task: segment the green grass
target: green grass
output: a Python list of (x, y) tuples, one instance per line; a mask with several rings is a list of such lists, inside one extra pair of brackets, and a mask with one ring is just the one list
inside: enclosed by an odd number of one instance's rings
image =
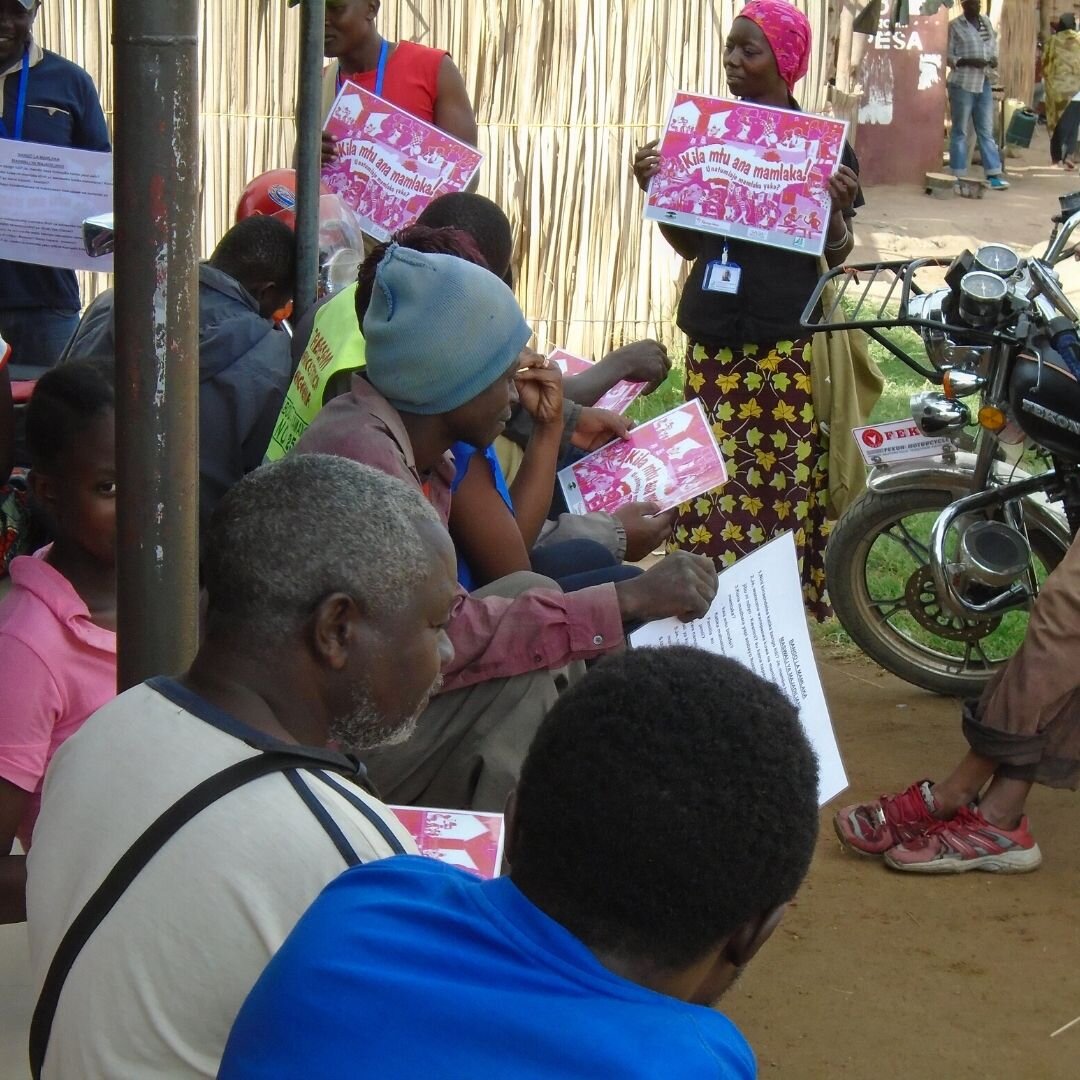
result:
[(627, 411), (627, 416), (636, 423), (642, 423), (652, 419), (681, 404), (684, 399), (683, 391), (685, 374), (683, 365), (680, 361), (675, 363), (664, 382), (649, 397), (639, 397)]
[[(909, 400), (913, 393), (933, 388), (928, 381), (897, 358), (878, 342), (871, 340), (868, 345), (871, 356), (877, 363), (885, 377), (885, 385), (882, 395), (870, 416), (870, 422), (874, 423), (907, 418), (911, 415)], [(920, 339), (915, 331), (902, 327), (887, 334), (890, 339), (921, 363), (928, 364)]]

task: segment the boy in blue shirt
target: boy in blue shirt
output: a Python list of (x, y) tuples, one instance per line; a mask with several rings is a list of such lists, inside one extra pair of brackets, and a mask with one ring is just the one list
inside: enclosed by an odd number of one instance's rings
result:
[(509, 820), (509, 876), (486, 882), (440, 862), (404, 856), (348, 871), (324, 890), (273, 959), (237, 1016), (219, 1078), (351, 1077), (408, 1080), (599, 1078), (716, 1077), (743, 1080), (757, 1075), (753, 1053), (735, 1026), (712, 1007), (778, 925), (809, 864), (817, 831), (817, 765), (793, 707), (778, 690), (735, 662), (689, 648), (632, 650), (606, 659), (558, 700), (529, 750)]
[[(97, 92), (89, 75), (82, 68), (35, 43), (31, 30), (41, 5), (39, 0), (0, 0), (0, 138), (101, 152), (110, 151), (109, 133)], [(35, 379), (53, 364), (77, 326), (81, 300), (75, 273), (71, 270), (26, 264), (0, 259), (0, 331), (12, 348), (11, 379)]]

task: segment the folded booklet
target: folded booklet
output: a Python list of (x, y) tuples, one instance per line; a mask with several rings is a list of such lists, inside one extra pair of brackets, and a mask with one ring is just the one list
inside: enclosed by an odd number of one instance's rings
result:
[(644, 217), (648, 220), (815, 255), (822, 254), (831, 211), (828, 181), (840, 166), (847, 130), (846, 121), (781, 108), (678, 92), (659, 148), (660, 168), (649, 184)]
[(727, 479), (724, 461), (700, 401), (694, 399), (653, 420), (634, 428), (626, 439), (613, 441), (559, 472), (558, 477), (570, 512), (580, 514), (597, 511), (611, 512), (633, 502), (655, 502), (663, 512), (724, 484)]
[(379, 241), (386, 241), (397, 230), (412, 224), (428, 204), (439, 195), (466, 189), (484, 158), (476, 149), (351, 82), (345, 81), (323, 129), (335, 137), (337, 156), (321, 170), (324, 186), (342, 198), (357, 214), (362, 230)]
[[(647, 383), (619, 380), (595, 402), (595, 407), (611, 411), (621, 416), (645, 389)], [(573, 376), (584, 372), (593, 366), (593, 362), (561, 349), (556, 349), (547, 357), (558, 367), (564, 376)]]

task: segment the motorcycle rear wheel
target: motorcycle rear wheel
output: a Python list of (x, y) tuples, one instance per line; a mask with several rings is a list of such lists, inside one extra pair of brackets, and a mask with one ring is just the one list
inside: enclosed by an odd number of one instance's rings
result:
[[(864, 493), (833, 528), (826, 551), (826, 578), (834, 612), (851, 639), (874, 661), (903, 680), (938, 694), (975, 698), (1017, 648), (1027, 624), (1028, 611), (1021, 609), (987, 620), (961, 620), (942, 609), (929, 571), (928, 539), (931, 525), (951, 500), (950, 494), (933, 488)], [(1031, 522), (1029, 531), (1037, 577), (1041, 581), (1066, 553), (1057, 540)]]

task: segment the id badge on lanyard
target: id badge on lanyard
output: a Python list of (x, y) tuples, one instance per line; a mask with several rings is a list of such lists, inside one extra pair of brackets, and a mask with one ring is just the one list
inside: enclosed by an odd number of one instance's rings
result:
[(25, 116), (30, 62), (30, 51), (28, 46), (24, 54), (19, 82), (18, 94), (16, 107), (14, 135), (10, 133), (0, 114), (0, 138), (11, 139), (18, 141), (22, 140)]
[[(376, 73), (374, 92), (376, 96), (382, 97), (383, 87), (389, 50), (389, 43), (384, 40), (381, 46)], [(346, 79), (341, 72), (339, 64), (336, 83), (337, 92), (340, 93)]]
[(703, 290), (731, 295), (736, 295), (739, 291), (742, 270), (741, 266), (729, 259), (728, 246), (725, 242), (720, 260), (712, 260), (707, 264), (702, 285)]

